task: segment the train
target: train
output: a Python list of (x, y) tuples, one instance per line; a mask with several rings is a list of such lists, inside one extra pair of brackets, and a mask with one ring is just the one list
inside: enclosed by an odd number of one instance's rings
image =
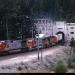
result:
[(59, 39), (61, 38), (57, 35), (53, 35), (55, 36), (50, 36), (42, 38), (28, 38), (23, 41), (23, 46), (22, 44), (22, 40), (4, 40), (0, 41), (0, 54), (6, 52), (10, 52), (8, 53), (13, 52), (23, 51), (22, 50), (23, 47), (24, 49), (24, 51), (28, 51), (37, 50), (38, 46), (40, 50), (41, 49), (48, 48), (59, 44), (57, 43), (61, 40), (63, 39)]

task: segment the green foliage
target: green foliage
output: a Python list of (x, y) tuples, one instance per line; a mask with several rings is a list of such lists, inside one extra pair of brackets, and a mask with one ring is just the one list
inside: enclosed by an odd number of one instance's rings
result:
[[(0, 0), (0, 11), (1, 9), (0, 14), (0, 29), (1, 27), (0, 31), (0, 35), (5, 35), (2, 37), (0, 37), (0, 41), (2, 38), (2, 41), (4, 37), (4, 40), (7, 39), (7, 31), (8, 29), (8, 39), (17, 39), (15, 38), (20, 36), (20, 34), (17, 33), (19, 32), (23, 33), (21, 35), (27, 35), (27, 37), (29, 37), (32, 35), (31, 32), (31, 28), (33, 25), (34, 30), (32, 31), (37, 32), (35, 30), (36, 28), (34, 26), (34, 22), (33, 24), (31, 13), (32, 15), (31, 11), (34, 1), (35, 0), (10, 0), (4, 1), (6, 0)], [(27, 23), (27, 19), (26, 16), (29, 16), (29, 20)], [(7, 28), (6, 27), (7, 24)], [(35, 35), (34, 33), (33, 35)], [(30, 36), (28, 36), (29, 34)]]
[[(24, 23), (25, 21), (25, 17), (23, 16), (27, 16), (31, 17), (35, 15), (35, 16), (39, 16), (39, 18), (42, 14), (48, 17), (49, 15), (53, 15), (51, 16), (54, 17), (58, 20), (58, 19), (61, 20), (59, 19), (64, 19), (68, 20), (72, 22), (73, 21), (75, 21), (75, 15), (74, 17), (75, 13), (75, 0), (6, 0), (8, 1), (4, 0), (0, 0), (0, 28), (2, 28), (0, 31), (1, 32), (0, 35), (3, 35), (6, 31), (6, 23), (8, 26), (9, 32), (9, 36), (13, 38), (18, 34), (15, 33), (18, 33), (20, 31), (21, 25), (26, 25), (23, 27), (27, 27), (25, 28), (29, 30), (32, 29), (30, 27), (35, 25), (30, 23), (32, 23), (31, 18), (30, 19), (29, 27), (27, 24), (28, 23)], [(29, 31), (28, 32), (30, 36), (31, 32), (30, 34)], [(27, 30), (25, 30), (26, 34), (27, 32), (26, 33)], [(5, 38), (6, 33), (4, 36)], [(39, 15), (36, 15), (37, 14)]]
[(74, 45), (73, 52), (75, 55), (75, 47)]
[(71, 68), (72, 68), (72, 58), (71, 57), (69, 58), (67, 64), (68, 62), (68, 67)]
[(75, 62), (72, 62), (71, 65), (74, 70), (75, 68)]
[(73, 68), (75, 64), (74, 65), (75, 61), (75, 55), (73, 54), (68, 60), (68, 66), (69, 68)]
[(74, 38), (72, 37), (70, 42), (70, 46), (73, 47), (74, 47), (75, 43)]
[(67, 67), (63, 64), (65, 63), (60, 62), (59, 64), (58, 62), (54, 69), (55, 73), (66, 73), (67, 71)]
[(72, 58), (72, 62), (75, 62), (75, 55), (73, 54)]

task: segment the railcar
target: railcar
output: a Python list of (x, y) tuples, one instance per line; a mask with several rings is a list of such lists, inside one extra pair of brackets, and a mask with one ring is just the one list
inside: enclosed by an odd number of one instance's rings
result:
[(56, 36), (51, 36), (44, 38), (44, 46), (47, 47), (51, 47), (57, 44), (58, 40)]
[(20, 51), (21, 45), (21, 41), (19, 40), (12, 40), (14, 41), (10, 40), (3, 40), (5, 41), (0, 41), (0, 53), (4, 53), (7, 52), (5, 53), (10, 52), (16, 52)]
[[(42, 48), (48, 48), (57, 45), (60, 39), (58, 35), (54, 35), (54, 36), (48, 36), (49, 37), (39, 38), (39, 39), (36, 39), (36, 38), (27, 38), (27, 39), (25, 39), (24, 45), (22, 46), (22, 40), (5, 40), (5, 41), (0, 41), (0, 53), (3, 53), (3, 52), (18, 52), (18, 51), (22, 51), (22, 47), (24, 47), (26, 49), (26, 51), (32, 51), (32, 50), (36, 50), (39, 47), (41, 50)], [(24, 51), (25, 51), (25, 50)]]
[(26, 47), (31, 50), (34, 49), (36, 49), (38, 46), (41, 50), (41, 48), (47, 48), (57, 45), (58, 41), (59, 41), (57, 36), (47, 36), (49, 37), (41, 38), (40, 40), (40, 37), (37, 41), (34, 37), (34, 39), (32, 38), (27, 39)]

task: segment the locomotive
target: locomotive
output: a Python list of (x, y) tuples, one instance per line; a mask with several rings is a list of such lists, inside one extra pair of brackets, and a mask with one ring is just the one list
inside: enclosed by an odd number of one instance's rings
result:
[[(53, 35), (55, 36), (50, 36), (42, 38), (37, 39), (35, 38), (29, 38), (25, 39), (24, 46), (24, 48), (27, 50), (25, 51), (30, 51), (38, 49), (36, 48), (39, 47), (40, 49), (47, 48), (57, 45), (60, 40), (60, 37), (57, 35)], [(0, 53), (8, 52), (22, 51), (21, 49), (22, 47), (22, 40), (12, 40), (14, 41), (8, 40), (4, 40), (6, 41), (0, 41)], [(14, 51), (14, 50), (15, 50), (16, 51)]]

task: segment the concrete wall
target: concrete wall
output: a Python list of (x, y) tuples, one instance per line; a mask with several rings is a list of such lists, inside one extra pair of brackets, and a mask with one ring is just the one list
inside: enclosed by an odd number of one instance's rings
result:
[(54, 22), (50, 19), (34, 19), (38, 21), (35, 23), (35, 24), (39, 32), (41, 31), (41, 33), (45, 34), (45, 36), (57, 35), (55, 34), (60, 31), (64, 33), (65, 35), (65, 40), (67, 41), (71, 40), (71, 39), (73, 36), (75, 40), (75, 23), (66, 23), (66, 21), (54, 21)]
[(44, 36), (48, 36), (52, 35), (52, 20), (48, 19), (35, 19), (37, 20), (37, 24), (36, 22), (35, 24), (38, 30), (38, 32), (41, 32), (43, 34), (47, 34)]
[(65, 24), (67, 25), (67, 30), (68, 40), (71, 40), (72, 36), (75, 40), (75, 23), (69, 23)]
[(55, 23), (55, 27), (53, 31), (55, 34), (54, 35), (59, 32), (63, 32), (65, 35), (65, 40), (67, 40), (67, 33), (66, 26), (66, 22), (64, 21), (56, 21)]

